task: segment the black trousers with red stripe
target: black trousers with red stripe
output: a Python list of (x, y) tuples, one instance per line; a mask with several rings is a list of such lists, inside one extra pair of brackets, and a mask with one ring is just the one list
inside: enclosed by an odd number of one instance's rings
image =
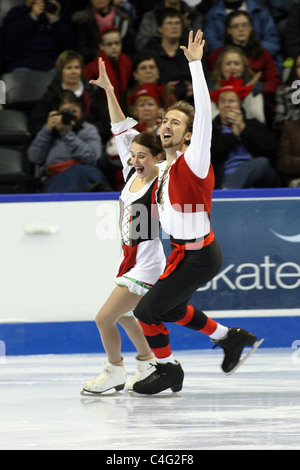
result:
[(163, 322), (168, 322), (177, 323), (194, 330), (201, 331), (206, 334), (211, 334), (215, 329), (217, 324), (206, 316), (204, 312), (189, 305), (188, 304), (195, 291), (200, 287), (213, 279), (220, 270), (222, 263), (222, 254), (218, 243), (215, 238), (210, 245), (206, 246), (199, 250), (186, 250), (184, 257), (170, 275), (164, 279), (158, 280), (150, 290), (140, 301), (134, 311), (135, 315), (139, 321), (150, 347), (157, 357), (166, 357), (171, 354), (169, 332), (165, 327)]

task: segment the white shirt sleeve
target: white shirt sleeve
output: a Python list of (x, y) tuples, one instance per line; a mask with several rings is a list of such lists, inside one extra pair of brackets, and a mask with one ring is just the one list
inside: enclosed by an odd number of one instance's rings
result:
[(123, 175), (125, 180), (132, 167), (126, 164), (130, 157), (130, 150), (132, 141), (135, 136), (140, 133), (136, 130), (132, 128), (138, 124), (133, 118), (127, 118), (119, 123), (111, 123), (112, 131), (115, 137), (118, 152), (123, 168)]
[(185, 160), (190, 168), (198, 177), (203, 178), (207, 176), (209, 170), (211, 158), (210, 151), (211, 146), (212, 126), (211, 101), (203, 70), (202, 64), (200, 60), (189, 62), (190, 71), (192, 78), (195, 111), (195, 115), (191, 142), (184, 155)]

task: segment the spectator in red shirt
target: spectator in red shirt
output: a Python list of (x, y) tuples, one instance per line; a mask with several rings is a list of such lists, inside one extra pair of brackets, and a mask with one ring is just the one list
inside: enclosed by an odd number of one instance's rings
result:
[(114, 26), (109, 26), (101, 29), (98, 36), (99, 40), (99, 47), (100, 51), (96, 59), (92, 61), (84, 67), (84, 74), (88, 80), (92, 80), (97, 79), (99, 73), (98, 70), (98, 58), (102, 57), (105, 63), (107, 73), (114, 88), (118, 101), (122, 92), (127, 89), (132, 71), (132, 62), (129, 56), (122, 52), (122, 40), (120, 32), (118, 28)]

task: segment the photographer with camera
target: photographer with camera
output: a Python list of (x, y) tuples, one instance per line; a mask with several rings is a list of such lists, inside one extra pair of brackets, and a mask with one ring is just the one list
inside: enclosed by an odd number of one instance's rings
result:
[(91, 85), (83, 74), (84, 67), (83, 58), (77, 51), (71, 50), (65, 50), (57, 57), (56, 64), (56, 73), (52, 81), (32, 110), (29, 121), (30, 132), (34, 138), (37, 133), (43, 126), (46, 122), (50, 111), (54, 109), (57, 98), (63, 89), (72, 91), (81, 102), (84, 110), (84, 120), (93, 124), (97, 127), (99, 133), (103, 144), (111, 137), (110, 123), (107, 105), (105, 98), (101, 90)]
[(101, 156), (102, 146), (101, 139), (96, 127), (92, 124), (84, 121), (81, 103), (71, 91), (66, 90), (60, 93), (57, 105), (49, 114), (46, 124), (38, 133), (28, 149), (28, 157), (31, 162), (40, 166), (43, 185), (42, 192), (75, 192), (86, 191), (90, 186), (103, 182), (103, 190), (110, 190), (102, 171), (95, 166)]
[(56, 0), (25, 0), (24, 5), (12, 7), (3, 20), (3, 37), (4, 45), (3, 49), (4, 57), (4, 71), (7, 72), (18, 70), (26, 70), (55, 71), (55, 62), (57, 57), (62, 51), (73, 47), (73, 34), (70, 22), (61, 16), (61, 4)]

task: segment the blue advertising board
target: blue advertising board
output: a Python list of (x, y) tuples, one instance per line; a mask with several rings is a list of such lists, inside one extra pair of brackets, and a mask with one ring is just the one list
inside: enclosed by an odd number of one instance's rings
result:
[[(223, 255), (223, 265), (217, 276), (209, 283), (199, 289), (193, 298), (193, 303), (204, 310), (215, 311), (263, 310), (298, 309), (300, 315), (300, 199), (257, 198), (250, 198), (230, 199), (226, 198), (214, 199), (212, 214), (212, 228), (221, 247)], [(168, 240), (162, 239), (166, 252), (170, 253), (170, 245)]]
[[(212, 218), (212, 228), (223, 252), (223, 264), (221, 270), (211, 282), (201, 287), (192, 297), (191, 303), (226, 326), (238, 326), (250, 330), (260, 338), (265, 337), (263, 347), (291, 347), (295, 342), (300, 343), (300, 189), (287, 189), (273, 190), (215, 191), (213, 195)], [(75, 322), (68, 322), (35, 324), (0, 324), (0, 339), (6, 346), (7, 354), (82, 353), (101, 352), (98, 332), (94, 322)], [(178, 325), (168, 325), (171, 329), (171, 345), (174, 350), (210, 348), (211, 344), (206, 336)], [(0, 196), (0, 202), (36, 202), (40, 200), (66, 200), (117, 199), (119, 195), (110, 193), (104, 194), (89, 193), (74, 195), (12, 195)], [(133, 345), (121, 329), (122, 347), (123, 351), (134, 351)], [(170, 253), (170, 241), (162, 235), (162, 240), (166, 254)]]
[[(226, 326), (239, 326), (252, 331), (260, 337), (265, 337), (264, 346), (290, 347), (296, 341), (300, 339), (300, 201), (299, 192), (260, 190), (215, 192), (212, 209), (212, 228), (221, 247), (223, 255), (223, 264), (221, 269), (212, 281), (198, 289), (191, 299), (191, 303)], [(190, 342), (195, 348), (200, 345), (207, 348), (207, 342), (192, 333)], [(163, 233), (162, 238), (166, 254), (170, 254), (170, 243)], [(186, 330), (183, 337), (183, 332), (178, 332), (178, 343), (183, 344), (186, 340)]]

